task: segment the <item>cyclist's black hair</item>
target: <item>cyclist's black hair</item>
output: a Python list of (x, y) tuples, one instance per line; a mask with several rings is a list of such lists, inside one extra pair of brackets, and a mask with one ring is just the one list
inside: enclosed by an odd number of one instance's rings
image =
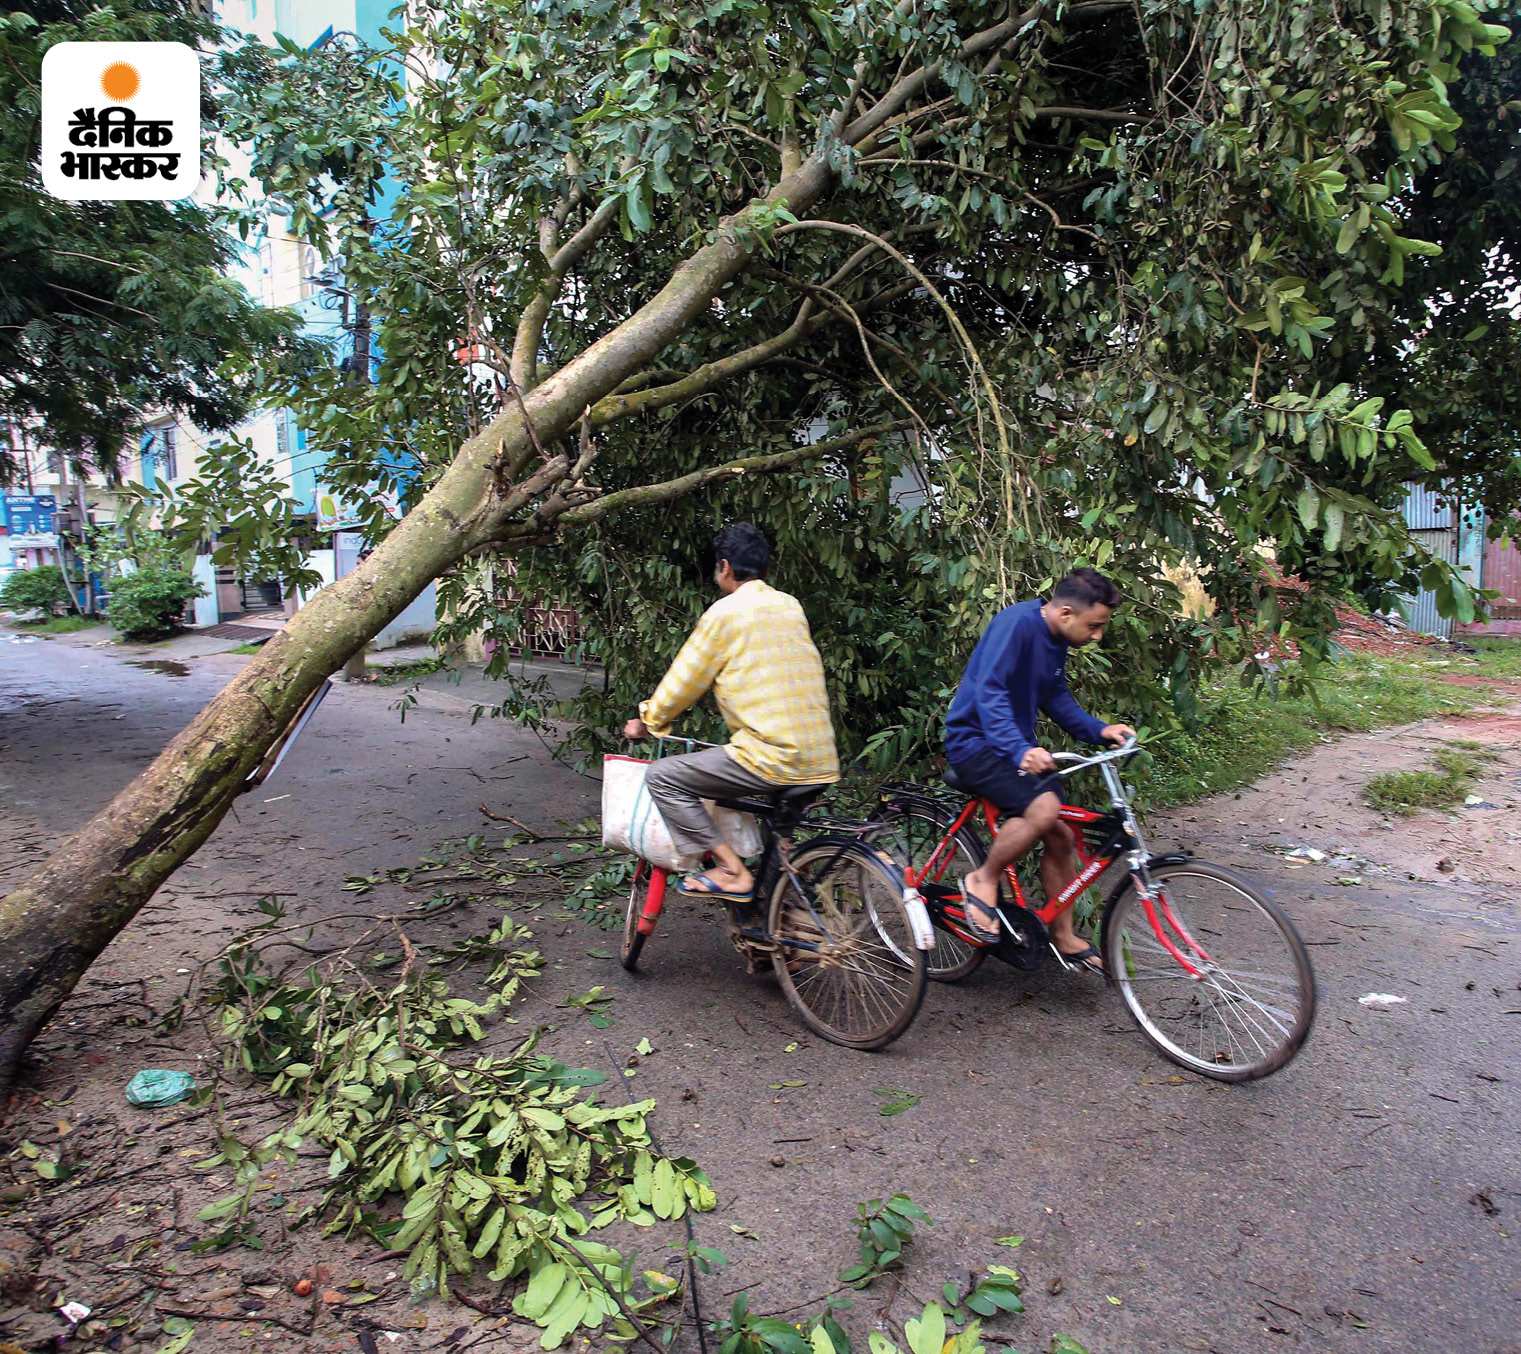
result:
[(745, 581), (764, 577), (768, 569), (771, 556), (771, 548), (763, 533), (749, 522), (736, 522), (724, 526), (714, 538), (713, 547), (715, 569), (723, 560), (728, 560), (736, 580)]
[(1052, 603), (1066, 603), (1079, 612), (1095, 605), (1101, 605), (1113, 609), (1118, 607), (1123, 599), (1123, 594), (1113, 581), (1092, 568), (1080, 568), (1071, 572), (1057, 584), (1051, 596)]

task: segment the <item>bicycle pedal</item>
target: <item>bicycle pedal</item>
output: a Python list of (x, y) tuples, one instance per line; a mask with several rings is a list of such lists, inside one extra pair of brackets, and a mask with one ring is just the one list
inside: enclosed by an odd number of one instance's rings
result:
[(732, 921), (729, 928), (729, 941), (745, 960), (748, 974), (754, 975), (760, 966), (769, 964), (771, 952), (774, 948), (767, 933), (757, 926), (744, 927)]

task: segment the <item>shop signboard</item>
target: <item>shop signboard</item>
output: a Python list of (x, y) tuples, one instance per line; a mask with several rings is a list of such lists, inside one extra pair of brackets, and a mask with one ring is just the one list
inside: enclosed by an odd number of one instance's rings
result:
[(5, 535), (3, 543), (12, 550), (29, 549), (55, 549), (58, 543), (56, 532), (56, 500), (54, 495), (22, 494), (7, 494), (3, 496)]

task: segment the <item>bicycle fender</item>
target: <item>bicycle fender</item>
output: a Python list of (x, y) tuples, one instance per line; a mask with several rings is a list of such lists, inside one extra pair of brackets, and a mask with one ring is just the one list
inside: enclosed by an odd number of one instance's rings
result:
[[(933, 927), (925, 901), (917, 889), (905, 882), (902, 891), (902, 899), (917, 949), (928, 952), (935, 946)], [(874, 847), (872, 852), (901, 880), (900, 867), (888, 853)]]
[(909, 919), (917, 948), (926, 952), (934, 948), (935, 942), (933, 927), (925, 901), (919, 891), (911, 886), (905, 886), (903, 894), (904, 907)]

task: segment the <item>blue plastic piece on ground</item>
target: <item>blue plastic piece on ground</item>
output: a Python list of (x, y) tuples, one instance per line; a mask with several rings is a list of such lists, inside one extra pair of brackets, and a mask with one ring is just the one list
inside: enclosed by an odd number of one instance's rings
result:
[(183, 1100), (196, 1090), (196, 1084), (192, 1076), (185, 1072), (153, 1069), (145, 1069), (136, 1073), (127, 1084), (125, 1094), (129, 1103), (138, 1107), (155, 1107), (171, 1105)]

